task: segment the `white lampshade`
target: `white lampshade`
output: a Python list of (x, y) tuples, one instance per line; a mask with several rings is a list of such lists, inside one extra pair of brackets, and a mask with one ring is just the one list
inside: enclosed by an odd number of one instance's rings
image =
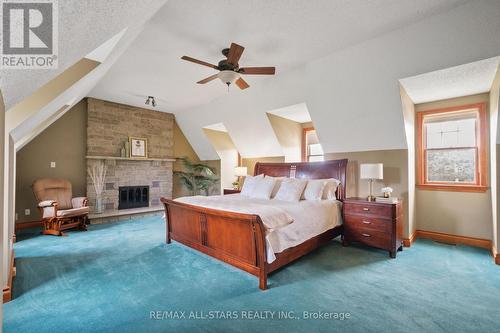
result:
[(248, 176), (247, 175), (248, 173), (247, 168), (248, 167), (235, 167), (235, 170), (234, 175), (240, 177)]
[(383, 179), (383, 164), (381, 163), (374, 163), (372, 164), (360, 164), (360, 178), (363, 179)]

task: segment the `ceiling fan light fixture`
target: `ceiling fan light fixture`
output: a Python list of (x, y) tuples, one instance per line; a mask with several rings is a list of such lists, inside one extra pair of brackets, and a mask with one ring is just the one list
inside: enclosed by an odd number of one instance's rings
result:
[(218, 73), (218, 78), (224, 83), (228, 85), (229, 85), (238, 79), (240, 76), (238, 73), (231, 70), (223, 70)]

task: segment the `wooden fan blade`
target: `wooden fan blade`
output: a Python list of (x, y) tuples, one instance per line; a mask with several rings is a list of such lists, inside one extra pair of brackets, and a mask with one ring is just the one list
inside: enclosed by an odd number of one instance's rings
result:
[(236, 66), (244, 50), (244, 47), (234, 43), (231, 43), (227, 59), (228, 62)]
[(249, 85), (244, 79), (240, 77), (239, 79), (235, 81), (235, 84), (242, 90), (243, 90), (249, 87)]
[(213, 68), (218, 70), (218, 66), (212, 64), (199, 60), (195, 59), (191, 57), (186, 56), (182, 56), (181, 59), (192, 62), (198, 64)]
[(197, 82), (199, 84), (204, 84), (213, 80), (217, 78), (218, 76), (218, 74), (214, 74), (214, 75), (208, 77), (204, 79)]
[(247, 67), (245, 68), (241, 68), (239, 69), (239, 73), (243, 74), (260, 75), (274, 75), (275, 73), (275, 67)]

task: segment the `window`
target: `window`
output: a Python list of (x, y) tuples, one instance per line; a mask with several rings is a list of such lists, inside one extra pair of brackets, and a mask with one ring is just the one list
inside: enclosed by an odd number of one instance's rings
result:
[(487, 158), (487, 129), (485, 103), (436, 110), (417, 112), (418, 177), (417, 184), (419, 188), (438, 190), (463, 191), (474, 191), (478, 192), (486, 190)]
[(324, 161), (324, 153), (322, 148), (319, 142), (315, 128), (306, 128), (303, 130), (302, 147), (302, 160), (308, 162), (320, 161)]

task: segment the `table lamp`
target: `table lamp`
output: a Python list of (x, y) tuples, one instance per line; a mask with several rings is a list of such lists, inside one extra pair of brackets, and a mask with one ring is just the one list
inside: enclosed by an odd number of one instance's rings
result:
[(368, 201), (375, 201), (375, 196), (373, 196), (373, 181), (376, 180), (382, 180), (383, 178), (383, 164), (381, 163), (371, 163), (369, 164), (360, 164), (360, 179), (365, 179), (369, 180), (369, 195), (367, 198)]
[(248, 172), (247, 167), (241, 167), (237, 166), (239, 167), (235, 167), (234, 175), (238, 177), (237, 184), (238, 182), (238, 189), (240, 189), (241, 185), (241, 177), (243, 177), (247, 176)]

